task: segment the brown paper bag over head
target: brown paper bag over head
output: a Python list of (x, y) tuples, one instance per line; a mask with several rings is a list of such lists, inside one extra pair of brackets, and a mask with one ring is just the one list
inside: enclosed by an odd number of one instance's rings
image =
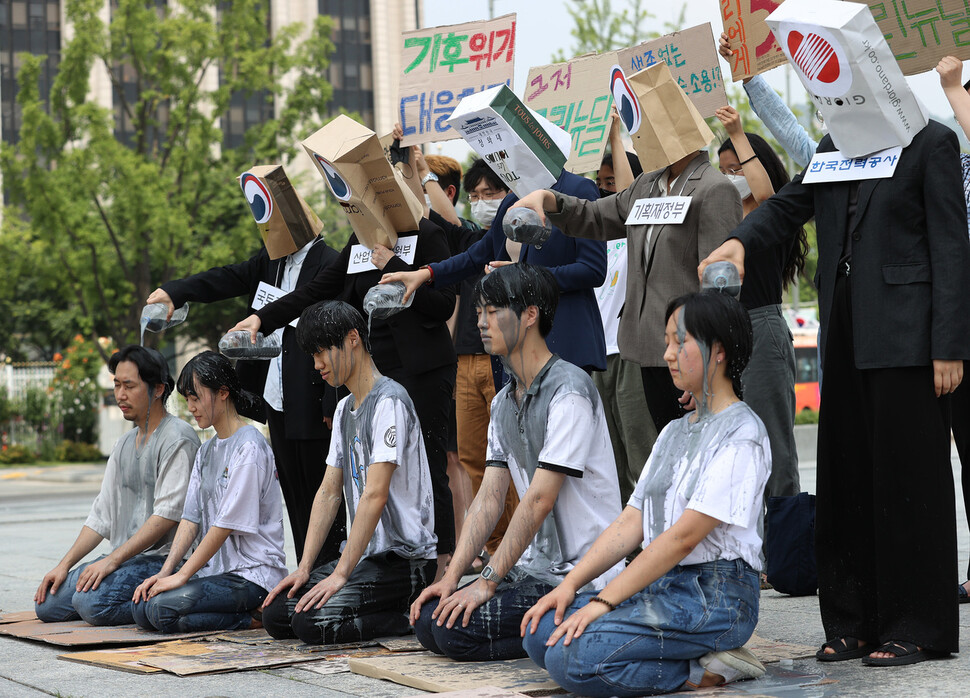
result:
[(296, 252), (315, 238), (323, 229), (323, 223), (295, 190), (281, 165), (254, 166), (239, 176), (239, 182), (261, 234), (270, 258), (275, 260)]
[(381, 141), (374, 132), (345, 115), (341, 115), (303, 141), (303, 146), (334, 196), (342, 206), (361, 244), (371, 250), (377, 243), (393, 249), (399, 233), (417, 230), (423, 211), (423, 205), (407, 186), (402, 175), (387, 161)]
[[(640, 125), (631, 135), (635, 151), (645, 172), (651, 172), (668, 166), (699, 150), (706, 148), (714, 138), (714, 134), (673, 76), (665, 62), (661, 61), (628, 77), (626, 81), (612, 80), (614, 99), (622, 114), (623, 96), (628, 99), (633, 110), (640, 109)], [(628, 94), (617, 95), (617, 91), (632, 92), (632, 97)]]

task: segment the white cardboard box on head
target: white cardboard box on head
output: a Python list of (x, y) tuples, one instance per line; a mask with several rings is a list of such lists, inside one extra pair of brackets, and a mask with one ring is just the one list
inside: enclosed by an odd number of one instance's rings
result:
[(860, 3), (835, 0), (786, 0), (766, 20), (823, 117), (836, 147), (846, 156), (859, 157), (894, 146), (908, 147), (914, 137), (928, 122), (925, 110), (910, 88), (868, 6)]
[(461, 101), (448, 122), (518, 197), (522, 197), (535, 190), (552, 187), (560, 176), (570, 151), (571, 137), (565, 131), (530, 109), (504, 84), (467, 97)]

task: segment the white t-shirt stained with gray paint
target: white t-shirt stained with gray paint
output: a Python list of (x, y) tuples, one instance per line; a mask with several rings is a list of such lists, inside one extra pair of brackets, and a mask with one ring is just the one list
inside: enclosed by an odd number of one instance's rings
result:
[(255, 427), (246, 424), (226, 439), (211, 438), (200, 448), (193, 467), (182, 518), (200, 525), (199, 542), (213, 526), (233, 530), (228, 538), (197, 574), (202, 577), (233, 573), (269, 591), (273, 589), (286, 575), (283, 526), (282, 498), (273, 454), (266, 440)]
[(350, 395), (341, 400), (337, 407), (333, 421), (334, 429), (326, 464), (343, 470), (344, 493), (351, 527), (365, 486), (370, 465), (383, 462), (391, 463), (396, 466), (390, 482), (387, 500), (374, 533), (362, 557), (370, 557), (389, 551), (408, 559), (435, 559), (437, 539), (434, 533), (434, 511), (429, 467), (420, 425), (413, 403), (403, 386), (387, 377), (380, 377), (357, 409), (353, 409), (354, 396)]
[[(171, 415), (166, 415), (141, 448), (136, 447), (141, 428), (136, 426), (118, 439), (109, 457), (100, 491), (84, 524), (109, 541), (112, 549), (116, 549), (129, 540), (153, 514), (175, 522), (181, 518), (191, 467), (200, 443), (194, 429), (187, 423)], [(168, 553), (175, 532), (174, 528), (143, 553), (163, 556)]]
[(754, 412), (742, 401), (691, 424), (689, 414), (668, 424), (660, 434), (628, 504), (643, 512), (644, 547), (674, 524), (687, 509), (698, 511), (722, 522), (678, 564), (685, 565), (699, 564), (720, 559), (728, 560), (743, 559), (756, 570), (762, 570), (763, 495), (771, 466), (769, 441), (764, 425)]
[[(547, 469), (567, 475), (552, 509), (514, 568), (553, 584), (558, 584), (588, 550), (597, 537), (620, 515), (621, 507), (617, 473), (603, 408), (598, 392), (589, 376), (576, 366), (553, 355), (533, 380), (520, 405), (514, 400), (515, 381), (510, 382), (493, 398), (488, 434), (487, 465), (508, 467), (517, 493), (522, 500), (538, 469)], [(601, 589), (623, 570), (622, 561), (583, 588)]]

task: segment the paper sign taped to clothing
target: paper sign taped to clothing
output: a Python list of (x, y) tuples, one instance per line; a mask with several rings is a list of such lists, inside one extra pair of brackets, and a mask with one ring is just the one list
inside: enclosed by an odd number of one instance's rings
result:
[(570, 150), (571, 138), (565, 131), (530, 109), (504, 85), (465, 98), (455, 111), (450, 123), (469, 145), (509, 187), (519, 198), (535, 190), (552, 187), (561, 175)]
[(660, 61), (666, 62), (673, 76), (703, 117), (713, 117), (715, 110), (728, 104), (722, 73), (711, 24), (705, 23), (700, 25), (644, 42), (636, 46), (617, 51), (617, 62), (629, 76)]
[(625, 222), (626, 225), (651, 225), (655, 224), (668, 225), (678, 225), (684, 222), (690, 206), (692, 197), (688, 196), (667, 196), (665, 197), (643, 198), (635, 201)]
[(734, 82), (765, 72), (786, 62), (786, 56), (765, 21), (769, 14), (775, 10), (785, 0), (719, 0), (724, 33), (728, 35), (730, 46), (734, 51), (729, 61)]
[(897, 146), (863, 157), (851, 158), (838, 151), (818, 153), (814, 156), (805, 171), (803, 182), (807, 184), (830, 182), (851, 181), (893, 177), (902, 149)]
[(398, 118), (405, 133), (401, 144), (406, 146), (461, 137), (450, 128), (448, 121), (456, 107), (463, 98), (499, 85), (512, 86), (515, 54), (516, 14), (509, 14), (490, 20), (420, 29), (403, 33), (401, 65), (403, 69), (398, 91)]
[(905, 147), (928, 122), (922, 107), (912, 92), (879, 28), (865, 4), (832, 0), (786, 0), (767, 20), (800, 79), (824, 118), (835, 146), (846, 156), (856, 158), (895, 146)]
[(526, 105), (568, 133), (571, 138), (571, 152), (564, 168), (572, 172), (583, 173), (598, 170), (608, 145), (613, 101), (605, 77), (617, 59), (615, 51), (599, 55), (585, 55), (567, 62), (531, 68), (528, 75), (524, 99)]
[[(370, 262), (372, 250), (361, 244), (354, 244), (351, 249), (350, 259), (348, 265), (347, 274), (355, 274), (367, 271), (373, 271), (378, 268)], [(417, 245), (418, 235), (399, 237), (393, 249), (395, 255), (399, 257), (409, 265), (413, 264)]]
[(866, 0), (874, 19), (883, 33), (904, 75), (913, 75), (934, 69), (942, 57), (951, 55), (963, 60), (970, 59), (970, 5), (964, 0)]
[[(264, 281), (260, 281), (257, 288), (251, 307), (255, 312), (267, 305), (285, 296), (289, 293)], [(298, 326), (299, 318), (296, 318), (287, 324), (294, 328)]]

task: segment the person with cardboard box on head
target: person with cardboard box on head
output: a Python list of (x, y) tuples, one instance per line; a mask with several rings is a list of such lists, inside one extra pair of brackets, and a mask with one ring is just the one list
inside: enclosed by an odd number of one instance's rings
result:
[[(518, 627), (525, 612), (564, 578), (612, 519), (620, 514), (619, 486), (602, 404), (589, 375), (551, 352), (545, 340), (552, 329), (559, 293), (551, 270), (521, 262), (501, 267), (482, 278), (476, 290), (479, 328), (485, 348), (491, 355), (500, 357), (512, 379), (493, 399), (489, 426), (486, 474), (468, 515), (453, 563), (439, 582), (426, 589), (412, 606), (411, 617), (418, 638), (427, 649), (460, 661), (482, 661), (525, 657)], [(502, 542), (479, 578), (458, 590), (461, 573), (480, 551), (502, 512), (509, 485), (514, 486), (520, 500)], [(622, 570), (622, 561), (601, 571), (591, 583), (604, 586)]]
[[(147, 303), (165, 303), (171, 311), (187, 302), (212, 302), (246, 295), (254, 311), (271, 301), (307, 284), (322, 270), (333, 264), (340, 255), (323, 241), (321, 221), (292, 186), (282, 166), (255, 166), (240, 176), (239, 182), (263, 239), (263, 249), (244, 262), (213, 268), (186, 278), (166, 282), (149, 296)], [(235, 368), (244, 389), (263, 398), (243, 415), (267, 424), (298, 560), (302, 557), (313, 498), (323, 476), (319, 458), (330, 447), (330, 423), (337, 401), (336, 391), (318, 378), (310, 359), (297, 347), (295, 326), (285, 325), (275, 332), (281, 335), (282, 353), (269, 361), (239, 360)], [(319, 564), (336, 559), (347, 534), (342, 522), (336, 523), (320, 550)]]
[[(945, 126), (926, 119), (867, 5), (826, 0), (788, 0), (766, 19), (806, 87), (813, 93), (830, 129), (809, 166), (777, 194), (761, 204), (701, 266), (727, 259), (743, 270), (746, 255), (792, 237), (799, 226), (815, 216), (819, 256), (816, 282), (819, 292), (824, 372), (818, 439), (815, 535), (821, 616), (827, 640), (815, 655), (820, 662), (860, 658), (869, 667), (909, 664), (958, 652), (955, 504), (949, 453), (949, 395), (962, 381), (963, 360), (970, 358), (970, 245), (956, 134)], [(814, 45), (831, 57), (824, 81), (820, 80), (811, 51)]]
[(683, 394), (675, 388), (663, 358), (662, 328), (668, 299), (699, 290), (695, 265), (715, 248), (741, 220), (742, 209), (739, 195), (729, 181), (711, 166), (705, 148), (715, 137), (662, 61), (627, 78), (618, 67), (613, 70), (613, 94), (644, 170), (627, 189), (607, 198), (589, 202), (554, 190), (540, 189), (521, 199), (516, 205), (530, 208), (560, 227), (566, 235), (599, 240), (627, 239), (628, 269), (625, 303), (616, 335), (621, 357), (640, 365), (647, 406), (658, 433), (682, 412), (677, 400)]
[[(320, 300), (342, 298), (365, 316), (364, 299), (386, 271), (406, 271), (449, 257), (449, 247), (443, 231), (422, 216), (423, 206), (385, 156), (377, 134), (349, 118), (341, 115), (305, 140), (302, 145), (355, 230), (336, 261), (322, 270), (304, 286), (259, 309), (231, 330), (270, 332), (297, 318), (303, 309)], [(454, 311), (455, 293), (453, 288), (438, 289), (426, 288), (417, 293), (408, 307), (396, 306), (398, 312), (384, 316), (380, 311), (369, 318), (372, 356), (380, 372), (403, 385), (413, 401), (422, 426), (435, 499), (435, 522), (440, 566), (446, 563), (454, 549), (455, 538), (452, 499), (448, 484), (446, 452), (450, 406), (454, 388), (456, 355), (446, 323)]]
[[(112, 355), (107, 366), (113, 375), (115, 400), (125, 419), (136, 426), (117, 441), (108, 459), (101, 489), (77, 538), (58, 565), (45, 575), (34, 597), (37, 617), (46, 623), (82, 619), (93, 625), (121, 625), (133, 623), (131, 596), (143, 579), (160, 571), (182, 514), (191, 468), (201, 442), (190, 425), (167, 412), (164, 404), (175, 385), (163, 356), (155, 350), (130, 344)], [(107, 538), (113, 551), (89, 563), (76, 564)]]

